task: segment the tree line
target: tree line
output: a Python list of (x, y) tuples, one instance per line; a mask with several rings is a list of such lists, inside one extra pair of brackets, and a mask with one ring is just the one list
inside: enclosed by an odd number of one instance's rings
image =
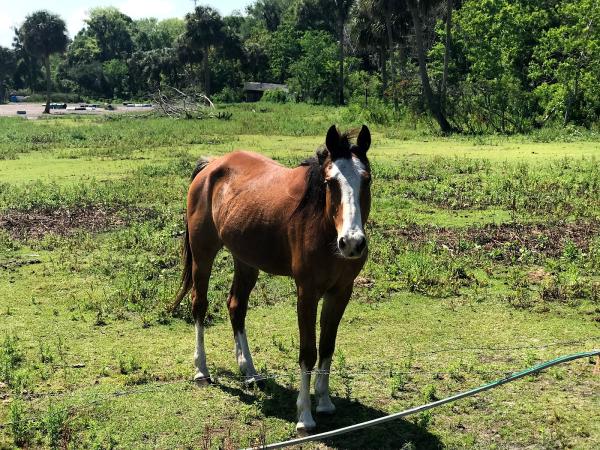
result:
[(147, 97), (160, 86), (199, 89), (221, 102), (242, 100), (245, 80), (288, 84), (290, 94), (270, 95), (274, 100), (353, 105), (371, 110), (393, 111), (394, 118), (406, 113), (432, 116), (443, 132), (525, 132), (537, 127), (572, 124), (589, 127), (596, 127), (600, 113), (600, 6), (598, 0), (255, 0), (244, 12), (223, 16), (210, 6), (198, 6), (182, 18), (134, 20), (115, 8), (92, 8), (84, 26), (72, 39), (67, 39), (65, 23), (59, 16), (46, 11), (33, 12), (16, 31), (12, 48), (0, 48), (0, 99), (10, 90), (53, 91), (101, 99), (127, 99)]

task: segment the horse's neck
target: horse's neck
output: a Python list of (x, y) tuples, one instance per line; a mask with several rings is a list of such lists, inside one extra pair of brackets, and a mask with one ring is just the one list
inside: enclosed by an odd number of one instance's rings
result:
[(289, 181), (285, 185), (285, 191), (289, 197), (299, 202), (302, 200), (303, 196), (306, 191), (307, 187), (307, 182), (305, 173), (300, 172), (300, 176), (297, 175), (292, 171), (293, 176), (289, 177)]

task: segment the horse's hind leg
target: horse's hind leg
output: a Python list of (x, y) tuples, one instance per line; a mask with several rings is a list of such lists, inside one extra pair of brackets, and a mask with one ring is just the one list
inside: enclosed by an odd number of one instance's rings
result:
[(206, 247), (200, 248), (193, 252), (192, 273), (193, 280), (192, 299), (192, 314), (195, 322), (196, 338), (196, 345), (194, 357), (194, 361), (196, 372), (194, 379), (197, 384), (206, 384), (211, 382), (209, 373), (206, 362), (206, 356), (204, 342), (204, 322), (208, 306), (208, 299), (207, 295), (208, 285), (214, 259), (220, 247), (216, 245), (211, 247)]
[(234, 263), (235, 271), (232, 286), (228, 298), (227, 303), (234, 336), (236, 357), (240, 370), (246, 377), (246, 382), (251, 382), (258, 381), (257, 375), (249, 348), (245, 328), (245, 321), (248, 305), (248, 301), (250, 294), (256, 283), (258, 276), (258, 270), (245, 264), (237, 259), (234, 259)]

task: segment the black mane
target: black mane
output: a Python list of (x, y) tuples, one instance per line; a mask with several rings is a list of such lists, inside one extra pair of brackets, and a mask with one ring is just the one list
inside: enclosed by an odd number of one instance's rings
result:
[(299, 166), (304, 166), (308, 167), (306, 183), (306, 189), (302, 198), (295, 211), (298, 212), (311, 208), (313, 210), (322, 210), (325, 206), (325, 181), (322, 172), (322, 168), (317, 156), (313, 156), (301, 162)]

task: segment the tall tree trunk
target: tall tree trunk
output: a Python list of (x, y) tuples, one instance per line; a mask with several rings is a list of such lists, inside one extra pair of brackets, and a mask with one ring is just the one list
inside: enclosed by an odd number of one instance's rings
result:
[(382, 98), (384, 98), (387, 90), (388, 84), (387, 62), (387, 58), (385, 45), (382, 44), (379, 50), (380, 56), (381, 73), (382, 81)]
[(45, 114), (49, 114), (50, 112), (50, 99), (51, 81), (50, 66), (49, 55), (45, 55), (44, 64), (45, 62), (46, 82), (46, 103), (45, 108), (43, 113)]
[(339, 47), (338, 61), (339, 63), (339, 86), (338, 99), (340, 105), (344, 105), (344, 40), (344, 22), (341, 9), (341, 5), (338, 14), (339, 15), (338, 20)]
[(447, 120), (442, 110), (437, 97), (433, 95), (427, 70), (423, 34), (422, 21), (420, 16), (419, 7), (416, 0), (408, 0), (408, 6), (412, 16), (415, 33), (416, 47), (419, 65), (419, 70), (422, 83), (423, 92), (429, 109), (444, 133), (452, 132), (453, 128)]
[(210, 78), (209, 55), (209, 46), (205, 44), (203, 51), (202, 65), (203, 69), (204, 79), (204, 85), (205, 95), (209, 96), (211, 94), (210, 87)]
[(391, 14), (387, 13), (385, 19), (385, 23), (388, 40), (388, 47), (390, 54), (390, 61), (391, 65), (390, 70), (390, 75), (392, 87), (392, 95), (394, 107), (397, 111), (398, 107), (397, 89), (396, 82), (396, 67), (394, 45), (392, 29), (391, 18)]
[[(32, 57), (26, 56), (25, 58), (25, 62), (28, 68), (27, 73), (27, 78), (28, 86), (31, 92), (31, 94), (35, 94), (34, 79), (35, 79), (33, 71), (34, 66), (33, 62), (34, 62)], [(39, 61), (35, 61), (36, 63)]]
[(445, 43), (444, 63), (443, 70), (442, 83), (440, 95), (441, 99), (440, 101), (443, 108), (446, 104), (447, 94), (447, 84), (449, 61), (452, 42), (451, 41), (452, 11), (453, 13), (453, 0), (447, 0), (446, 32)]

